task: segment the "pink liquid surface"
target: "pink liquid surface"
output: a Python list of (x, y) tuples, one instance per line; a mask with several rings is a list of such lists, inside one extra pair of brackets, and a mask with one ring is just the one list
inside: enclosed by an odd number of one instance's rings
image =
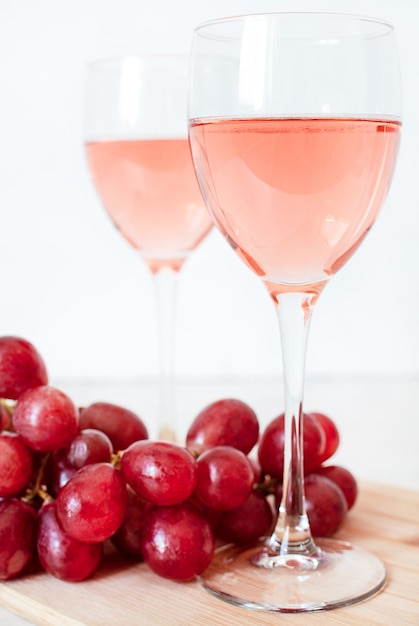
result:
[(394, 121), (351, 119), (280, 119), (217, 120), (195, 120), (190, 127), (191, 141), (199, 179), (216, 223), (231, 244), (257, 274), (269, 283), (293, 288), (303, 285), (322, 284), (342, 266), (360, 244), (373, 223), (387, 193), (395, 163), (400, 135), (400, 123)]
[(120, 232), (136, 249), (140, 250), (154, 272), (166, 264), (178, 270), (190, 251), (194, 249), (211, 228), (213, 222), (204, 204), (193, 167), (189, 145), (187, 139), (99, 141), (86, 144), (87, 159), (94, 184), (107, 212)]

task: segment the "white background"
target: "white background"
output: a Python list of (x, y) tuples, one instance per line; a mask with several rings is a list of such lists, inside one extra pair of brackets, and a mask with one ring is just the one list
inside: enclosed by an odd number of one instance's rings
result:
[[(176, 0), (0, 0), (0, 270), (1, 274), (0, 333), (22, 335), (33, 341), (44, 356), (52, 379), (119, 380), (153, 377), (157, 369), (152, 283), (144, 263), (112, 227), (91, 186), (84, 157), (81, 132), (84, 71), (87, 60), (133, 52), (188, 52), (193, 26), (204, 19), (249, 11), (278, 10), (328, 10), (378, 16), (394, 22), (398, 36), (404, 87), (404, 123), (402, 147), (394, 183), (380, 219), (358, 253), (332, 281), (320, 299), (312, 324), (307, 366), (308, 377), (417, 376), (419, 372), (418, 302), (419, 234), (418, 91), (418, 33), (419, 5), (413, 0), (344, 0), (340, 1), (264, 0)], [(274, 310), (262, 285), (235, 256), (218, 234), (212, 234), (188, 261), (181, 275), (178, 303), (176, 374), (180, 377), (199, 378), (276, 377), (281, 371), (279, 338)]]

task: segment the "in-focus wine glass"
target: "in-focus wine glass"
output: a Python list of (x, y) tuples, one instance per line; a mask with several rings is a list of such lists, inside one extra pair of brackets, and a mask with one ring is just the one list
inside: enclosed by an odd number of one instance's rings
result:
[(262, 279), (277, 309), (282, 345), (285, 393), (285, 439), (282, 500), (274, 533), (251, 548), (224, 547), (217, 551), (212, 564), (199, 579), (205, 588), (220, 598), (245, 607), (283, 612), (301, 612), (334, 608), (349, 605), (374, 595), (385, 585), (386, 570), (380, 559), (362, 548), (336, 539), (313, 539), (306, 513), (302, 457), (304, 364), (308, 329), (313, 308), (326, 283), (357, 249), (374, 222), (386, 196), (395, 165), (401, 129), (401, 113), (398, 59), (393, 27), (383, 21), (361, 17), (314, 13), (286, 13), (232, 17), (205, 23), (195, 28), (191, 53), (189, 100), (189, 130), (193, 159), (203, 194), (217, 227), (246, 264)]
[(192, 163), (188, 139), (187, 116), (187, 80), (188, 58), (180, 56), (126, 56), (121, 58), (94, 61), (88, 65), (85, 95), (84, 120), (84, 138), (88, 165), (94, 186), (109, 216), (122, 235), (138, 251), (151, 270), (155, 287), (160, 359), (160, 412), (158, 434), (159, 438), (176, 439), (173, 375), (174, 363), (174, 317), (178, 275), (186, 259), (207, 234), (213, 224), (202, 198)]

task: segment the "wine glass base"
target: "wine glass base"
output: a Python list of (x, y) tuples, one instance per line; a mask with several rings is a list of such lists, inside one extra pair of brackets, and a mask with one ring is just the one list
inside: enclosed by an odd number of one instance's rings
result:
[(249, 548), (241, 548), (231, 544), (224, 546), (217, 550), (210, 565), (199, 578), (201, 585), (213, 595), (229, 603), (251, 609), (288, 613), (294, 613), (327, 610), (346, 606), (360, 602), (378, 593), (386, 584), (386, 570), (381, 560), (362, 548), (343, 541), (331, 539), (320, 539), (315, 541), (319, 551), (315, 557), (288, 556), (271, 558), (266, 547), (266, 542)]

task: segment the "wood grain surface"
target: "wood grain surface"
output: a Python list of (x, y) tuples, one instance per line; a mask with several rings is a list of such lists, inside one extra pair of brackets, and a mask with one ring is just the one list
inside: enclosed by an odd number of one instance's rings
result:
[(283, 615), (249, 610), (229, 605), (213, 597), (203, 590), (198, 583), (176, 583), (157, 577), (143, 564), (128, 564), (113, 552), (107, 555), (99, 571), (89, 580), (79, 583), (66, 583), (39, 571), (0, 585), (0, 605), (38, 625), (57, 626), (136, 626), (170, 625), (195, 626), (230, 626), (283, 624), (288, 625), (326, 624), (382, 626), (419, 626), (419, 492), (370, 483), (361, 483), (359, 499), (337, 536), (368, 548), (384, 560), (388, 571), (388, 582), (384, 590), (372, 599), (351, 607), (320, 613)]

